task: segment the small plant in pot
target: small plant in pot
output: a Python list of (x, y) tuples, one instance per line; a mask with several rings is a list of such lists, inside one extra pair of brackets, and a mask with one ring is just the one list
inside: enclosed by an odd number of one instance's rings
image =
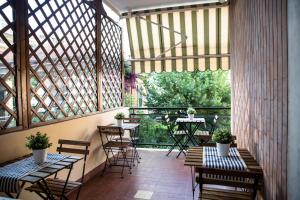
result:
[(123, 124), (123, 120), (125, 117), (124, 113), (120, 112), (116, 114), (114, 118), (117, 120), (117, 126), (122, 126)]
[(193, 119), (195, 114), (196, 114), (196, 110), (193, 108), (188, 108), (187, 111), (188, 117), (192, 120)]
[(48, 148), (53, 144), (49, 142), (49, 136), (48, 138), (47, 134), (43, 134), (39, 132), (38, 131), (36, 135), (31, 135), (28, 137), (26, 137), (27, 139), (26, 147), (32, 150), (33, 151), (33, 155), (35, 162), (35, 163), (40, 164), (46, 162), (47, 154), (47, 148)]
[(233, 141), (233, 136), (231, 134), (230, 130), (224, 128), (220, 128), (216, 130), (212, 136), (212, 140), (217, 143), (217, 148), (218, 156), (228, 156), (229, 152), (230, 145)]

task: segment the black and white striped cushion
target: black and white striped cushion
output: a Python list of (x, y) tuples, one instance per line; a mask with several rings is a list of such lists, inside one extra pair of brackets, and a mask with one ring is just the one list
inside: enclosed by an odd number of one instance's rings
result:
[[(245, 168), (247, 168), (245, 163), (241, 157), (237, 149), (238, 148), (230, 148), (228, 156), (218, 156), (216, 147), (204, 147), (203, 152), (203, 166), (208, 168), (212, 168), (230, 170), (238, 170), (242, 171), (247, 169)], [(211, 178), (219, 178), (232, 179), (232, 177), (208, 176)]]

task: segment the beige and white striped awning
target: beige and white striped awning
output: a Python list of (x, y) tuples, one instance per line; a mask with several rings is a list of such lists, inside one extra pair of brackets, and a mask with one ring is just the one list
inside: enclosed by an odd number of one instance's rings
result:
[(135, 73), (144, 73), (169, 71), (191, 71), (200, 70), (200, 71), (221, 69), (225, 70), (229, 70), (229, 7), (227, 5), (219, 7), (198, 7), (190, 9), (167, 9), (162, 12), (158, 9), (151, 12), (147, 11), (135, 13), (127, 13), (122, 17), (126, 17), (128, 34), (130, 46), (132, 66)]

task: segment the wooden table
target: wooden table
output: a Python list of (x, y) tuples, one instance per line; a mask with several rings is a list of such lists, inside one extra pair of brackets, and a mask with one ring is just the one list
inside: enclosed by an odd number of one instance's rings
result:
[[(67, 176), (66, 182), (68, 181), (73, 165), (80, 160), (84, 158), (76, 156), (67, 156), (67, 155), (60, 159), (56, 162), (50, 163), (45, 163), (39, 167), (38, 166), (35, 170), (31, 169), (28, 173), (26, 171), (24, 176), (17, 178), (18, 183), (20, 186), (20, 188), (14, 196), (11, 192), (12, 191), (4, 191), (9, 197), (14, 198), (18, 198), (26, 183), (34, 184), (37, 183), (42, 190), (45, 191), (46, 196), (47, 194), (48, 199), (55, 199), (53, 195), (48, 187), (46, 183), (46, 178), (50, 177), (51, 176), (64, 169), (69, 169), (68, 178)], [(27, 166), (29, 162), (34, 162), (32, 157), (27, 157), (29, 158), (24, 158), (20, 160), (18, 158), (17, 162), (9, 163), (11, 164), (2, 167), (5, 168), (3, 167), (10, 169), (8, 168), (14, 169), (14, 167), (22, 167), (26, 162)], [(4, 176), (9, 178), (9, 175), (2, 175)], [(60, 154), (50, 154), (53, 155), (62, 155)], [(0, 176), (1, 178), (1, 174), (0, 172)]]
[[(184, 165), (186, 166), (190, 166), (191, 170), (192, 180), (192, 184), (193, 196), (194, 194), (195, 189), (197, 186), (197, 181), (195, 184), (196, 179), (196, 175), (194, 175), (202, 169), (207, 169), (203, 164), (203, 148), (205, 147), (193, 147), (188, 150), (187, 153)], [(238, 149), (238, 151), (241, 157), (245, 163), (246, 164), (247, 172), (255, 172), (261, 174), (261, 178), (263, 176), (263, 172), (261, 167), (258, 164), (254, 158), (247, 149)], [(220, 171), (220, 169), (211, 168), (210, 170), (216, 170)], [(226, 170), (224, 170), (224, 175), (227, 175)], [(218, 180), (221, 181), (223, 180)]]

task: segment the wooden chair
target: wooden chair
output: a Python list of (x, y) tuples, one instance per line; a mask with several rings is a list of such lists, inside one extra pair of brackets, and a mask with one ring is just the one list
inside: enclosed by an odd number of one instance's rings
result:
[(212, 117), (206, 117), (205, 120), (205, 126), (203, 130), (197, 130), (194, 135), (196, 138), (197, 136), (198, 142), (199, 144), (208, 143), (211, 139), (212, 134), (213, 134), (216, 129), (218, 121), (218, 115), (216, 115)]
[[(208, 137), (204, 139), (206, 139), (209, 141), (205, 143), (200, 143), (199, 146), (205, 146), (212, 147), (216, 147), (216, 143), (214, 142), (208, 142), (211, 141), (211, 137), (213, 136), (210, 135), (208, 136), (202, 136), (204, 137)], [(237, 147), (236, 138), (235, 134), (234, 136), (233, 134), (233, 140), (234, 140), (230, 145), (230, 147)]]
[(186, 147), (184, 144), (184, 140), (187, 136), (187, 133), (182, 128), (177, 126), (176, 123), (177, 116), (175, 114), (174, 116), (170, 115), (165, 115), (163, 118), (163, 124), (168, 127), (167, 128), (169, 136), (173, 141), (174, 142), (166, 155), (167, 156), (177, 147), (179, 148), (179, 152), (176, 157), (177, 158), (179, 157), (182, 152), (185, 155), (184, 149), (185, 151)]
[[(199, 196), (199, 200), (213, 200), (217, 199), (232, 200), (253, 200), (256, 198), (258, 183), (261, 178), (261, 172), (257, 172), (230, 170), (201, 168), (199, 170), (199, 176), (195, 179), (199, 184), (199, 189), (200, 191)], [(207, 188), (209, 187), (203, 188), (203, 184), (219, 185), (228, 186), (223, 188), (225, 189)], [(228, 176), (232, 179), (223, 179), (209, 178), (212, 176)], [(230, 187), (241, 188), (241, 190), (239, 191), (228, 188)]]
[[(98, 126), (102, 147), (106, 156), (105, 164), (102, 175), (104, 175), (105, 172), (108, 167), (117, 166), (122, 167), (121, 174), (121, 178), (123, 178), (124, 167), (128, 167), (129, 168), (129, 172), (131, 175), (131, 166), (130, 161), (127, 156), (127, 152), (129, 148), (131, 142), (123, 138), (124, 134), (124, 130), (120, 127), (104, 126)], [(110, 159), (110, 153), (113, 157), (113, 159), (111, 162)], [(120, 161), (123, 161), (123, 163), (119, 164)], [(121, 158), (120, 159), (119, 154), (121, 154)]]
[[(138, 125), (137, 130), (130, 131), (130, 136), (129, 140), (131, 141), (131, 144), (134, 150), (133, 153), (134, 161), (136, 158), (138, 164), (139, 163), (141, 162), (139, 161), (141, 158), (137, 150), (137, 146), (139, 142), (139, 130), (140, 132), (139, 128), (140, 128)], [(123, 123), (140, 124), (141, 118), (124, 118), (123, 121)]]
[[(51, 192), (54, 196), (59, 198), (62, 199), (68, 199), (66, 194), (68, 194), (76, 190), (77, 190), (76, 200), (77, 198), (78, 200), (81, 188), (81, 187), (84, 181), (85, 170), (87, 157), (89, 153), (89, 149), (90, 143), (89, 141), (83, 141), (67, 140), (61, 139), (58, 141), (59, 147), (57, 147), (57, 151), (60, 155), (62, 153), (67, 153), (84, 155), (83, 165), (82, 170), (80, 181), (69, 181), (69, 177), (73, 166), (70, 167), (69, 170), (68, 176), (66, 180), (64, 180), (57, 178), (58, 173), (56, 173), (54, 178), (50, 178), (46, 179), (45, 183), (41, 183), (43, 184), (47, 184)], [(38, 195), (44, 199), (48, 199), (44, 196), (44, 191), (40, 188), (38, 184), (35, 184), (25, 189), (29, 191), (37, 193)]]

